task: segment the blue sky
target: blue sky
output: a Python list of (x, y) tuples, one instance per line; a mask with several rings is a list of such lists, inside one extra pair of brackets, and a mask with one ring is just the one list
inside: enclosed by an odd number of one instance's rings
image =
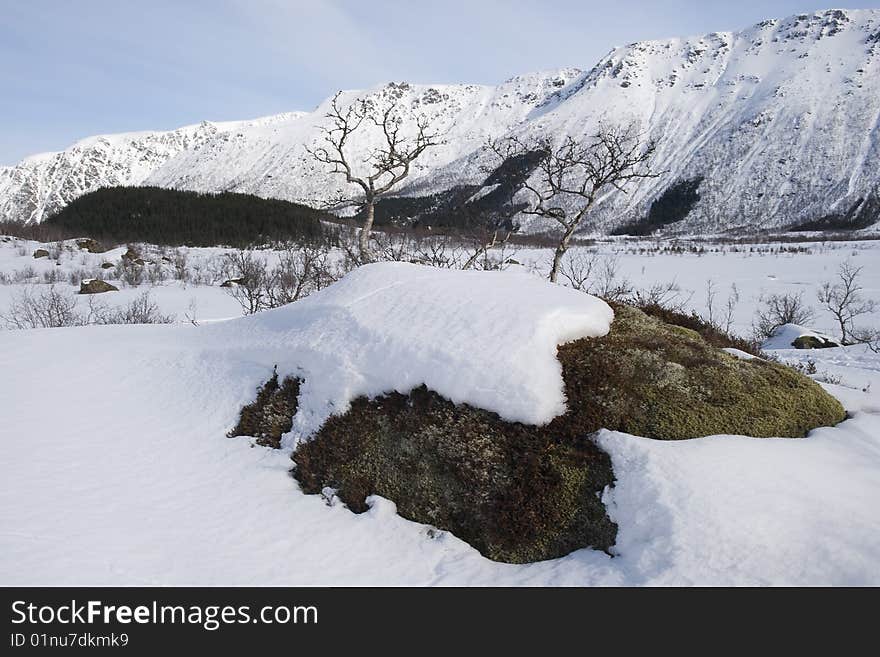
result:
[[(519, 0), (358, 0), (211, 0), (0, 0), (0, 164), (11, 164), (31, 153), (62, 149), (79, 138), (98, 133), (173, 128), (198, 121), (240, 119), (312, 107), (339, 88), (360, 88), (388, 81), (497, 83), (517, 73), (565, 66), (590, 67), (613, 46), (639, 40), (738, 29), (763, 19), (824, 8), (807, 0), (711, 2), (688, 0), (653, 2), (642, 0), (550, 0), (527, 2)], [(862, 1), (860, 7), (880, 7), (880, 2)]]

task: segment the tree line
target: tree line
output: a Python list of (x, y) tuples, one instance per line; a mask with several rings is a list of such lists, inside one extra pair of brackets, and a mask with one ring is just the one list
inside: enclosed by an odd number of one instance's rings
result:
[(336, 218), (327, 213), (304, 205), (276, 199), (264, 199), (253, 195), (227, 192), (212, 194), (148, 187), (113, 187), (99, 189), (76, 199), (45, 222), (47, 228), (54, 228), (70, 236), (88, 236), (107, 243), (143, 242), (169, 246), (213, 246), (222, 245), (238, 247), (292, 240), (302, 243), (314, 243), (327, 237), (327, 231), (321, 221)]

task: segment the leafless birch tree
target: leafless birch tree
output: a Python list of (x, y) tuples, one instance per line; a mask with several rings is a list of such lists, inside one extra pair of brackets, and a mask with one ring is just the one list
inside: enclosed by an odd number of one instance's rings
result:
[(531, 198), (530, 206), (521, 212), (554, 220), (560, 225), (563, 231), (555, 251), (549, 279), (556, 283), (562, 261), (573, 235), (587, 216), (602, 193), (611, 188), (626, 193), (625, 186), (632, 181), (659, 176), (649, 170), (648, 163), (656, 148), (652, 142), (644, 142), (633, 126), (624, 128), (616, 127), (601, 127), (593, 136), (580, 140), (567, 136), (558, 147), (545, 138), (527, 142), (515, 137), (489, 142), (489, 147), (501, 160), (531, 152), (542, 152), (536, 172), (524, 185)]
[(837, 282), (825, 282), (818, 291), (818, 298), (820, 302), (833, 316), (837, 322), (841, 333), (841, 344), (848, 344), (857, 337), (857, 331), (854, 326), (854, 320), (860, 316), (874, 312), (876, 304), (873, 300), (865, 298), (859, 278), (863, 268), (848, 260), (840, 264), (837, 274)]
[[(430, 130), (427, 118), (422, 114), (415, 119), (415, 137), (405, 137), (405, 122), (393, 100), (380, 107), (366, 100), (357, 100), (345, 109), (340, 106), (340, 91), (333, 98), (330, 111), (325, 115), (331, 126), (323, 128), (323, 144), (316, 148), (307, 148), (308, 152), (320, 163), (333, 167), (330, 172), (344, 176), (346, 183), (359, 187), (354, 195), (342, 195), (330, 201), (331, 206), (341, 207), (354, 205), (366, 211), (359, 238), (359, 253), (362, 261), (368, 262), (373, 259), (370, 243), (370, 235), (374, 220), (376, 200), (409, 176), (413, 162), (429, 148), (438, 144), (438, 135)], [(354, 162), (350, 150), (352, 141), (365, 132), (370, 123), (381, 132), (380, 145), (372, 148), (361, 162)], [(366, 173), (356, 171), (356, 167), (366, 168)]]

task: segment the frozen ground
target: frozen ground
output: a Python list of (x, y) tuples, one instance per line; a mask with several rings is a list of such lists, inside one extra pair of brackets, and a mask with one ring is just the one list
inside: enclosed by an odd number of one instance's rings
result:
[[(318, 343), (313, 319), (326, 312), (330, 335), (341, 336), (346, 326), (369, 327), (371, 339), (386, 340), (404, 383), (431, 375), (443, 386), (443, 373), (463, 366), (447, 340), (432, 355), (396, 349), (428, 326), (440, 333), (455, 325), (456, 317), (423, 312), (431, 305), (420, 302), (396, 310), (409, 324), (369, 324), (408, 295), (364, 294), (356, 281), (327, 304), (317, 298), (244, 320), (156, 326), (106, 326), (0, 332), (0, 446), (0, 584), (464, 584), (587, 585), (610, 584), (880, 584), (880, 357), (863, 346), (809, 352), (777, 351), (780, 358), (816, 362), (816, 378), (843, 402), (852, 417), (837, 427), (816, 430), (803, 440), (716, 436), (670, 444), (607, 431), (598, 438), (612, 456), (618, 483), (605, 498), (620, 530), (615, 557), (585, 549), (561, 559), (524, 566), (493, 563), (447, 532), (431, 538), (427, 527), (399, 518), (388, 500), (376, 499), (371, 511), (360, 516), (301, 493), (289, 473), (290, 455), (224, 437), (241, 408), (277, 362), (281, 371), (294, 367), (290, 344), (313, 360), (304, 367), (330, 362), (334, 373), (351, 366), (343, 396), (388, 385), (371, 357), (361, 361), (350, 344), (338, 360)], [(703, 255), (620, 255), (621, 270), (635, 280), (671, 280), (699, 289), (711, 275), (722, 289), (736, 280), (743, 299), (736, 324), (750, 323), (751, 298), (765, 291), (815, 287), (843, 258), (855, 256), (865, 267), (865, 292), (878, 299), (877, 249), (872, 243), (836, 245), (793, 256)], [(504, 368), (514, 367), (517, 347), (544, 344), (534, 363), (546, 362), (546, 342), (601, 329), (601, 306), (516, 273), (475, 275), (458, 293), (434, 277), (415, 286), (430, 290), (442, 310), (460, 296), (469, 302), (460, 318), (479, 317), (472, 309), (486, 300), (486, 290), (471, 282), (498, 275), (521, 286), (515, 299), (501, 294), (496, 309), (508, 322), (492, 329), (493, 340), (517, 340)], [(194, 295), (207, 320), (238, 315), (237, 305), (215, 286), (187, 286), (169, 281), (153, 290), (166, 311), (174, 311), (174, 295)], [(0, 242), (0, 271), (9, 272), (22, 266), (55, 267)], [(489, 404), (529, 390), (499, 376), (489, 387)], [(571, 319), (555, 337), (526, 330), (561, 310)], [(525, 263), (546, 255), (523, 252), (517, 258)], [(491, 353), (472, 355), (490, 370)], [(5, 298), (22, 284), (0, 286)], [(523, 325), (507, 326), (514, 315)]]

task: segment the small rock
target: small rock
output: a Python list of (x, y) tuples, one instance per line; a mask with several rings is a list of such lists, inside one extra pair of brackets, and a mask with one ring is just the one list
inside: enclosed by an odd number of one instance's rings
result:
[(95, 294), (113, 291), (118, 291), (118, 288), (111, 284), (99, 279), (86, 279), (81, 282), (81, 286), (79, 294)]
[(238, 278), (234, 279), (229, 279), (223, 282), (220, 287), (228, 288), (238, 286), (244, 284), (244, 278)]
[(792, 346), (797, 349), (818, 349), (838, 347), (841, 345), (836, 342), (817, 335), (803, 335), (792, 341)]
[(86, 250), (90, 253), (102, 253), (108, 250), (101, 243), (94, 239), (90, 238), (86, 238), (75, 241), (78, 248)]
[(108, 262), (104, 262), (100, 265), (102, 269), (106, 269), (113, 268), (115, 265), (112, 263)]

